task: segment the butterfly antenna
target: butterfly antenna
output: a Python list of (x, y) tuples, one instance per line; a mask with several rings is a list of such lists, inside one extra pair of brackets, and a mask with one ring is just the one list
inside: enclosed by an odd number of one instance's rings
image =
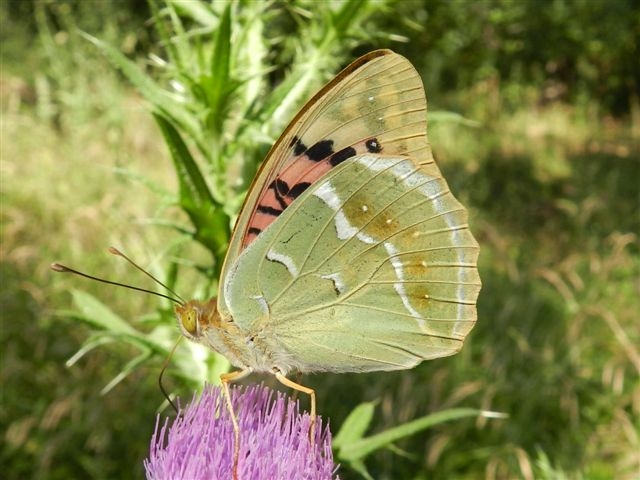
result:
[(178, 303), (184, 304), (186, 303), (184, 299), (172, 289), (158, 279), (149, 272), (141, 267), (126, 255), (115, 247), (111, 246), (108, 250), (111, 254), (124, 258), (127, 262), (150, 278), (155, 282), (166, 289), (169, 292), (176, 298), (181, 301)]
[(176, 295), (177, 299), (172, 297), (155, 291), (118, 282), (105, 279), (87, 274), (58, 263), (53, 263), (50, 267), (53, 271), (64, 273), (70, 273), (89, 279), (103, 283), (121, 287), (154, 295), (165, 298), (175, 303), (182, 305), (185, 303), (180, 297)]
[(177, 415), (180, 413), (178, 408), (169, 395), (164, 387), (163, 382), (163, 377), (166, 370), (179, 344), (183, 337), (180, 337), (177, 341), (164, 361), (159, 375), (158, 380), (159, 387), (161, 391), (165, 398), (175, 411)]

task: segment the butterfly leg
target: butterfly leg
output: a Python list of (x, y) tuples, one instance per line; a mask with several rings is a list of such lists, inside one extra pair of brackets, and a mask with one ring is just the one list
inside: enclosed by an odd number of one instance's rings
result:
[(316, 411), (316, 403), (315, 390), (297, 383), (289, 379), (277, 370), (274, 374), (278, 381), (284, 385), (292, 389), (309, 395), (310, 399), (310, 425), (309, 436), (312, 443), (315, 441), (315, 433)]
[(227, 408), (229, 412), (233, 426), (234, 432), (234, 446), (233, 461), (232, 480), (238, 480), (238, 475), (237, 473), (239, 456), (240, 442), (240, 431), (236, 415), (234, 411), (230, 396), (229, 383), (242, 379), (252, 372), (252, 368), (245, 368), (245, 369), (220, 375), (220, 378), (222, 385)]

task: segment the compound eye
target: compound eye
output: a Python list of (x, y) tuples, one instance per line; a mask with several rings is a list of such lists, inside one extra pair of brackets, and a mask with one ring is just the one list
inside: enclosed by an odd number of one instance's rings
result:
[(185, 311), (180, 313), (180, 320), (182, 325), (186, 331), (190, 334), (196, 336), (198, 328), (198, 322), (197, 313), (193, 308), (189, 308)]

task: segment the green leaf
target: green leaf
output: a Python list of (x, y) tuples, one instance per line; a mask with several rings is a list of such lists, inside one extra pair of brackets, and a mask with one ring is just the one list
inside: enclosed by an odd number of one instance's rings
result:
[(353, 21), (358, 18), (363, 9), (367, 8), (369, 2), (366, 0), (348, 0), (342, 4), (340, 9), (336, 12), (332, 14), (334, 28), (339, 35), (342, 36), (349, 32), (350, 28), (349, 28)]
[(71, 290), (73, 302), (80, 312), (84, 320), (96, 327), (107, 331), (120, 333), (133, 334), (137, 331), (127, 322), (117, 315), (104, 304), (88, 293), (78, 290)]
[(71, 367), (76, 363), (86, 354), (92, 350), (100, 346), (106, 345), (115, 342), (113, 338), (103, 334), (98, 335), (93, 335), (88, 339), (84, 343), (82, 347), (70, 358), (65, 362), (66, 367)]
[(213, 255), (216, 261), (216, 274), (220, 269), (228, 244), (230, 233), (230, 220), (220, 203), (215, 200), (200, 170), (177, 129), (163, 116), (156, 113), (154, 117), (161, 130), (170, 151), (176, 171), (180, 186), (179, 201), (180, 207), (187, 213), (195, 228), (194, 238), (205, 246)]
[(217, 16), (213, 13), (211, 8), (206, 3), (195, 1), (186, 2), (182, 0), (171, 0), (166, 3), (174, 8), (179, 13), (188, 17), (195, 22), (203, 26), (213, 28), (218, 24), (219, 20)]
[(344, 422), (339, 432), (333, 439), (333, 445), (334, 449), (340, 449), (343, 445), (348, 445), (358, 440), (363, 436), (370, 424), (373, 417), (375, 406), (375, 402), (367, 402), (359, 405), (351, 412)]
[(200, 129), (198, 125), (197, 120), (181, 103), (171, 97), (167, 91), (162, 88), (157, 84), (148, 76), (133, 62), (112, 46), (105, 42), (83, 32), (82, 36), (98, 47), (107, 57), (115, 67), (119, 69), (144, 97), (158, 110), (181, 125), (185, 129), (190, 132), (194, 138), (199, 138)]
[(367, 480), (374, 480), (374, 479), (370, 474), (367, 469), (364, 463), (360, 461), (354, 461), (349, 464), (350, 467), (354, 470), (359, 473)]
[[(183, 32), (182, 26), (176, 23), (176, 19), (179, 21), (173, 10), (174, 6), (170, 3), (161, 3), (157, 0), (149, 0), (148, 4), (152, 13), (152, 17), (154, 20), (155, 29), (165, 50), (168, 61), (173, 64), (179, 69), (183, 67), (181, 61), (180, 46), (171, 40), (177, 32)], [(169, 17), (169, 21), (165, 21), (165, 17)], [(169, 23), (172, 28), (169, 28)]]
[(460, 408), (456, 409), (451, 409), (428, 415), (404, 424), (384, 431), (375, 435), (352, 442), (353, 443), (343, 445), (338, 451), (338, 460), (345, 462), (357, 462), (362, 460), (374, 451), (387, 446), (396, 441), (432, 427), (436, 425), (461, 418), (474, 417), (482, 414), (481, 410), (466, 408)]
[(449, 111), (441, 110), (435, 110), (428, 113), (428, 118), (430, 122), (459, 124), (471, 127), (480, 127), (481, 123), (467, 118), (457, 113)]
[(229, 90), (232, 84), (230, 76), (231, 52), (231, 6), (229, 3), (225, 9), (221, 18), (215, 37), (213, 50), (210, 59), (210, 76), (207, 89), (209, 105), (209, 111), (207, 121), (208, 126), (216, 133), (222, 133), (222, 126), (227, 115), (225, 106), (229, 100)]
[(100, 393), (104, 395), (108, 393), (131, 373), (139, 366), (152, 357), (151, 353), (147, 351), (148, 352), (144, 352), (128, 362), (118, 374), (102, 389)]
[(199, 208), (205, 204), (220, 206), (215, 200), (195, 160), (189, 151), (179, 132), (167, 118), (160, 114), (155, 113), (153, 116), (161, 130), (167, 144), (178, 175), (180, 190), (180, 204), (186, 206)]

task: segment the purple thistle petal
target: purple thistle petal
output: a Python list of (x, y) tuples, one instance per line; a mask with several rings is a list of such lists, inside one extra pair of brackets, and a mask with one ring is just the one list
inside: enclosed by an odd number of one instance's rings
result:
[[(331, 434), (328, 427), (323, 428), (320, 416), (316, 421), (314, 446), (309, 440), (310, 417), (308, 413), (300, 414), (298, 403), (261, 385), (231, 388), (231, 396), (240, 429), (240, 446), (238, 472), (239, 479), (318, 480), (328, 480), (336, 478), (331, 447)], [(207, 386), (199, 399), (194, 396), (193, 400), (170, 425), (167, 418), (162, 425), (159, 417), (152, 437), (149, 458), (144, 462), (147, 478), (155, 480), (174, 479), (196, 480), (229, 479), (232, 471), (234, 440), (233, 427), (221, 388)]]

